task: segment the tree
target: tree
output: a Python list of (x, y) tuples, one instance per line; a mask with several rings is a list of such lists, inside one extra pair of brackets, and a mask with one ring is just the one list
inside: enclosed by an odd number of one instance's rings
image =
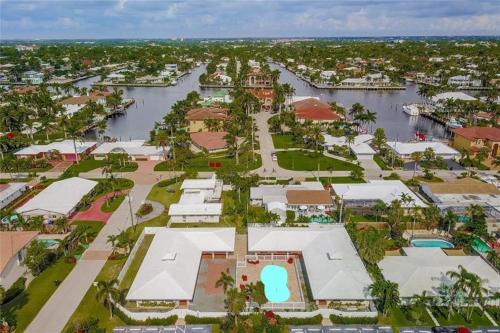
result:
[(415, 176), (418, 164), (421, 161), (422, 157), (422, 153), (418, 151), (416, 151), (411, 154), (411, 158), (412, 158), (414, 162), (414, 166), (413, 179)]
[(479, 167), (482, 163), (489, 155), (489, 148), (487, 147), (481, 147), (477, 153), (476, 154), (474, 159), (476, 163), (477, 167)]
[(362, 179), (363, 179), (364, 175), (362, 169), (358, 168), (354, 168), (350, 173), (350, 177), (357, 180)]
[(472, 204), (466, 208), (466, 212), (469, 218), (464, 225), (465, 229), (480, 237), (487, 236), (488, 232), (487, 231), (487, 227), (485, 217), (486, 219), (486, 215), (482, 206), (476, 204)]
[(387, 211), (387, 206), (384, 201), (380, 200), (377, 200), (373, 206), (373, 210), (375, 211), (376, 215), (376, 220), (378, 223), (378, 218), (384, 213)]
[(384, 129), (382, 128), (377, 128), (374, 133), (374, 136), (372, 140), (372, 144), (376, 147), (379, 152), (382, 148), (382, 147), (386, 145), (387, 141), (387, 140)]
[(226, 291), (226, 302), (228, 310), (228, 313), (234, 316), (236, 326), (238, 326), (238, 318), (240, 313), (245, 309), (246, 305), (246, 301), (245, 294), (241, 292), (236, 288), (232, 288)]
[(115, 286), (118, 282), (118, 279), (113, 279), (109, 281), (102, 280), (98, 281), (97, 286), (96, 298), (98, 302), (99, 301), (103, 302), (104, 306), (107, 306), (110, 314), (110, 318), (114, 317), (113, 316), (113, 305), (111, 300), (117, 296), (119, 292)]
[(388, 211), (387, 218), (387, 222), (390, 228), (390, 235), (392, 239), (398, 239), (402, 237), (403, 232), (405, 228), (405, 222), (403, 221), (404, 213), (404, 209), (401, 204), (401, 200), (393, 200), (390, 205)]
[(458, 218), (458, 216), (451, 210), (447, 210), (445, 215), (444, 216), (441, 221), (440, 228), (443, 230), (447, 230), (449, 234), (454, 228), (457, 222)]
[(420, 221), (420, 225), (421, 224), (428, 230), (434, 229), (438, 226), (441, 219), (441, 212), (439, 208), (435, 205), (429, 205), (428, 207), (423, 210), (423, 217)]
[(230, 275), (224, 272), (221, 272), (221, 276), (219, 278), (216, 282), (215, 287), (217, 288), (222, 287), (224, 291), (225, 294), (229, 287), (235, 286), (234, 285), (235, 281), (234, 282), (234, 278)]
[(495, 268), (499, 269), (500, 267), (500, 254), (494, 250), (491, 250), (487, 252), (487, 259)]
[(253, 301), (259, 305), (259, 307), (268, 302), (267, 298), (265, 297), (265, 293), (264, 291), (265, 287), (263, 283), (261, 281), (257, 281), (255, 285), (254, 289), (251, 296), (252, 296)]
[(356, 243), (360, 256), (367, 262), (371, 264), (376, 264), (384, 258), (385, 252), (387, 245), (384, 236), (383, 232), (371, 227), (366, 230), (358, 233), (356, 239)]
[(26, 266), (30, 269), (31, 273), (35, 276), (39, 275), (50, 263), (50, 256), (49, 249), (48, 251), (41, 241), (33, 241), (28, 247), (26, 254), (25, 261)]
[(390, 310), (397, 307), (399, 305), (400, 301), (398, 288), (398, 284), (390, 281), (384, 280), (379, 279), (369, 286), (369, 290), (372, 296), (377, 298), (377, 301), (379, 308), (384, 315), (387, 315)]

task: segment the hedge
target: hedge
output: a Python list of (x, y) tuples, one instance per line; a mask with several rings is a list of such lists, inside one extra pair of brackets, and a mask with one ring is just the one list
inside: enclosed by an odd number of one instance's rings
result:
[(345, 317), (339, 316), (332, 314), (330, 317), (331, 322), (335, 324), (377, 324), (378, 322), (378, 318), (376, 317)]
[(8, 290), (5, 291), (4, 299), (3, 300), (3, 304), (5, 304), (9, 302), (14, 299), (25, 290), (26, 286), (25, 288), (26, 279), (25, 277), (21, 277), (15, 281)]
[(295, 317), (287, 318), (277, 316), (279, 325), (318, 325), (322, 323), (323, 318), (321, 314), (315, 315), (317, 316), (306, 318), (299, 318)]
[(198, 317), (191, 315), (187, 315), (186, 314), (185, 319), (186, 324), (217, 324), (221, 325), (224, 320), (224, 318), (216, 317)]
[(183, 180), (184, 177), (182, 176), (178, 176), (170, 179), (160, 181), (157, 185), (159, 187), (166, 187), (175, 184), (175, 183), (180, 181)]
[(164, 326), (168, 326), (173, 325), (177, 322), (178, 316), (174, 315), (166, 318), (149, 318), (143, 321), (133, 319), (129, 317), (118, 308), (116, 306), (114, 309), (114, 314), (118, 317), (127, 325), (147, 326), (149, 325)]

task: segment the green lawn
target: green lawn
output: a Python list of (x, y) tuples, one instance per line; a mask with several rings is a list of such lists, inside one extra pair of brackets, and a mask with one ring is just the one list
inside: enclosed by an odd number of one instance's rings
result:
[(97, 233), (103, 228), (104, 224), (102, 221), (84, 220), (76, 220), (78, 221), (74, 221), (70, 224), (75, 225), (86, 225), (90, 226), (93, 232)]
[[(319, 177), (319, 181), (324, 185), (329, 184), (351, 184), (360, 183), (364, 183), (366, 182), (362, 179), (356, 179), (349, 177)], [(316, 181), (316, 177), (309, 177), (305, 179), (307, 180), (305, 181)]]
[(280, 134), (272, 134), (272, 138), (274, 147), (276, 149), (300, 148), (302, 148), (303, 144), (295, 142), (292, 135)]
[[(236, 168), (241, 171), (246, 170), (244, 169), (253, 170), (259, 168), (262, 164), (261, 158), (259, 154), (255, 153), (255, 159), (252, 158), (252, 152), (246, 152), (248, 153), (241, 154), (239, 160), (239, 164), (236, 166), (235, 158), (223, 155), (224, 154), (210, 154), (208, 155), (200, 154), (192, 158), (187, 160), (184, 166), (184, 170), (201, 172), (208, 171), (216, 171), (217, 169), (209, 166), (209, 162), (218, 162), (225, 166), (231, 166)], [(170, 171), (170, 167), (167, 160), (156, 165), (154, 169), (156, 171)], [(176, 170), (182, 170), (182, 166), (177, 163)]]
[(103, 203), (101, 207), (101, 211), (106, 212), (114, 212), (121, 204), (125, 198), (125, 195), (118, 195), (113, 198), (110, 198)]
[(324, 156), (324, 154), (305, 151), (281, 151), (277, 152), (278, 162), (279, 166), (285, 169), (292, 170), (314, 171), (318, 169), (318, 162), (319, 164), (319, 170), (324, 171), (332, 170), (335, 171), (351, 171), (355, 169), (359, 169), (362, 170), (362, 168), (354, 164)]
[(147, 200), (155, 201), (160, 203), (164, 205), (166, 210), (169, 208), (170, 204), (178, 202), (180, 198), (181, 194), (180, 186), (181, 186), (180, 180), (177, 184), (172, 186), (175, 192), (168, 192), (168, 187), (161, 187), (157, 184), (153, 187), (147, 197)]
[(377, 154), (375, 154), (373, 158), (374, 160), (377, 164), (382, 170), (392, 170), (392, 168), (386, 164), (382, 158)]
[(484, 326), (491, 326), (492, 324), (486, 316), (485, 317), (477, 307), (473, 313), (471, 322), (466, 322), (465, 315), (456, 313), (456, 311), (450, 318), (450, 320), (447, 319), (447, 314), (448, 312), (446, 308), (442, 307), (432, 307), (432, 312), (435, 317), (441, 325), (465, 325), (470, 328)]
[(130, 265), (128, 270), (120, 284), (120, 289), (129, 289), (135, 277), (150, 246), (152, 241), (153, 241), (154, 235), (145, 235), (145, 236), (138, 250), (137, 251), (135, 256)]
[(444, 180), (443, 179), (436, 176), (435, 176), (431, 179), (430, 180), (426, 178), (421, 176), (418, 176), (414, 178), (421, 182), (438, 183), (444, 182)]
[(78, 164), (75, 163), (69, 167), (66, 171), (66, 172), (77, 173), (88, 172), (104, 166), (104, 160), (96, 160), (92, 158), (88, 158), (86, 159), (81, 161), (80, 160)]
[(391, 310), (391, 311), (388, 317), (379, 316), (379, 324), (387, 324), (391, 325), (395, 327), (408, 326), (434, 326), (433, 321), (423, 307), (416, 309), (417, 312), (420, 313), (419, 323), (417, 324), (415, 319), (410, 313), (410, 308), (402, 306)]
[(13, 317), (17, 321), (16, 330), (18, 332), (23, 332), (38, 313), (45, 303), (51, 296), (57, 288), (54, 281), (63, 281), (73, 268), (75, 264), (67, 263), (64, 258), (59, 258), (54, 264), (50, 266), (32, 281), (25, 291), (7, 305), (2, 306), (2, 310), (6, 315), (8, 317)]
[[(112, 330), (115, 326), (124, 325), (126, 324), (117, 317), (110, 318), (108, 309), (100, 302), (96, 300), (97, 287), (91, 286), (66, 325), (64, 332), (65, 331), (73, 326), (73, 323), (89, 319), (91, 317), (95, 318), (99, 320), (99, 327), (106, 329), (106, 332), (112, 332)], [(96, 278), (96, 281), (103, 280), (110, 280), (117, 277), (122, 267), (125, 263), (126, 257), (118, 259), (108, 260), (101, 271)], [(165, 213), (157, 217), (146, 222), (140, 224), (136, 226), (136, 230), (131, 232), (131, 239), (137, 239), (145, 227), (158, 227), (166, 225), (168, 216)]]

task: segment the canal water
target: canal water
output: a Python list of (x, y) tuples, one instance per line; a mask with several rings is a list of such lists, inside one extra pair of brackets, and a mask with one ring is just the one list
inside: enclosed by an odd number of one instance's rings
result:
[[(423, 101), (417, 93), (418, 86), (410, 83), (406, 85), (406, 90), (385, 91), (339, 90), (320, 89), (313, 87), (297, 77), (291, 72), (274, 64), (270, 64), (272, 69), (279, 69), (281, 73), (280, 78), (280, 83), (288, 83), (295, 87), (297, 96), (316, 96), (325, 101), (329, 102), (334, 101), (341, 104), (348, 109), (352, 104), (359, 102), (371, 111), (377, 113), (377, 123), (369, 126), (369, 131), (372, 132), (378, 127), (384, 128), (389, 140), (407, 141), (413, 138), (416, 131), (424, 132), (428, 138), (443, 139), (449, 135), (442, 125), (421, 116), (411, 117), (402, 112), (402, 104)], [(205, 66), (201, 66), (194, 69), (191, 74), (186, 75), (178, 80), (178, 85), (169, 87), (121, 87), (124, 92), (123, 98), (134, 98), (136, 103), (128, 109), (126, 115), (109, 119), (105, 135), (123, 140), (136, 139), (148, 139), (150, 130), (154, 127), (155, 122), (160, 121), (176, 101), (184, 99), (189, 92), (198, 91), (203, 97), (211, 94), (217, 89), (199, 89), (198, 77), (205, 71)], [(98, 81), (100, 77), (94, 77), (80, 81), (75, 84), (80, 87), (90, 87), (92, 83)]]

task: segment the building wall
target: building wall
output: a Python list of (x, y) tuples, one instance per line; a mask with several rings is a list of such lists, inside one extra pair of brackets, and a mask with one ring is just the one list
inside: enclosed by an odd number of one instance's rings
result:
[(471, 140), (465, 138), (465, 137), (455, 134), (454, 135), (451, 144), (453, 148), (458, 149), (458, 150), (463, 149), (470, 150), (471, 144)]
[(481, 140), (473, 141), (466, 138), (460, 135), (454, 134), (451, 144), (453, 147), (459, 150), (462, 149), (466, 149), (467, 151), (471, 151), (471, 147), (475, 147), (479, 148), (484, 147), (488, 147), (490, 151), (490, 155), (493, 157), (500, 156), (500, 141), (491, 141), (487, 140), (485, 141)]
[[(26, 266), (22, 263), (18, 262), (18, 256), (16, 253), (9, 261), (3, 270), (0, 274), (0, 283), (6, 290), (18, 279), (25, 274), (27, 270)], [(22, 257), (24, 257), (25, 248), (20, 251)]]
[(220, 215), (204, 215), (200, 216), (186, 215), (172, 215), (174, 216), (170, 216), (170, 218), (171, 222), (176, 223), (218, 223), (220, 219)]

